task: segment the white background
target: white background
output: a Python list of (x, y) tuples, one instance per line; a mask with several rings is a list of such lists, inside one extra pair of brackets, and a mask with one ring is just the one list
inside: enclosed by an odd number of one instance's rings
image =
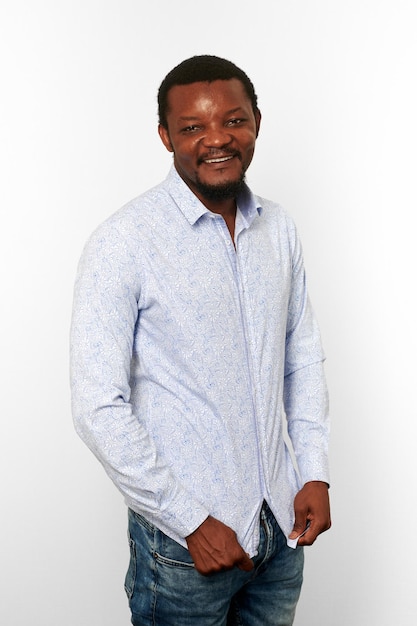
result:
[(94, 0), (2, 0), (0, 7), (1, 293), (1, 537), (0, 623), (6, 626), (121, 626), (130, 622), (122, 585), (128, 559), (125, 504), (93, 456), (75, 435), (71, 422), (68, 377), (68, 336), (74, 275), (83, 244), (96, 225), (126, 202), (165, 177), (172, 159), (157, 138), (156, 92), (162, 78), (176, 64), (192, 54), (216, 54), (233, 60), (250, 75), (258, 93), (263, 122), (255, 158), (247, 179), (257, 193), (281, 202), (296, 220), (303, 241), (311, 295), (323, 331), (333, 422), (331, 455), (333, 528), (307, 551), (306, 578), (295, 626), (415, 626), (415, 591), (416, 452), (414, 423), (416, 419), (415, 241), (417, 9), (415, 1), (355, 0), (259, 0), (255, 2)]

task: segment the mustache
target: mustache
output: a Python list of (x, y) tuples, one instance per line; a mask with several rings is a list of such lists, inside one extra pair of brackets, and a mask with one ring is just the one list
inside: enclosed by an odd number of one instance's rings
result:
[(227, 156), (231, 156), (236, 157), (240, 160), (242, 160), (242, 154), (237, 150), (230, 149), (224, 148), (226, 149), (211, 150), (200, 156), (197, 160), (198, 165), (202, 164), (207, 159), (219, 158)]

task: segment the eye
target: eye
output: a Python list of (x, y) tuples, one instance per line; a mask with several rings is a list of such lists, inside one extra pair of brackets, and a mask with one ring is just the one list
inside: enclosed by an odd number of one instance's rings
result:
[(227, 122), (227, 126), (234, 126), (242, 124), (245, 120), (246, 119), (240, 118), (232, 118)]
[(196, 125), (190, 125), (188, 126), (183, 128), (181, 132), (185, 133), (186, 134), (195, 132), (201, 129), (200, 128), (200, 127)]

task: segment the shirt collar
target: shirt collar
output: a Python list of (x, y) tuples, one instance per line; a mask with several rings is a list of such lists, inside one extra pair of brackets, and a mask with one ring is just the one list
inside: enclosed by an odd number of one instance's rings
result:
[(251, 225), (256, 216), (260, 216), (262, 212), (262, 207), (260, 203), (258, 198), (252, 193), (249, 187), (245, 184), (243, 189), (241, 193), (237, 199), (237, 204), (238, 210), (242, 217), (244, 225), (247, 229)]
[[(193, 225), (205, 214), (209, 214), (210, 212), (197, 197), (186, 184), (179, 175), (173, 164), (166, 180), (170, 194), (189, 223)], [(247, 228), (248, 228), (256, 216), (261, 214), (262, 208), (258, 200), (254, 195), (245, 183), (243, 190), (237, 199), (237, 205)]]

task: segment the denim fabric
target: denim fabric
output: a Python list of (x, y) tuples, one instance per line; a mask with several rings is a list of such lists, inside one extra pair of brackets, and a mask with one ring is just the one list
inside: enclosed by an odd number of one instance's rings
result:
[(207, 577), (200, 575), (195, 569), (188, 550), (168, 537), (137, 513), (129, 509), (129, 524), (130, 562), (125, 582), (125, 589), (129, 600), (133, 626), (292, 626), (301, 588), (304, 556), (302, 548), (290, 549), (286, 543), (286, 539), (267, 505), (263, 505), (260, 518), (260, 543), (258, 553), (254, 558), (255, 568), (250, 572), (244, 572), (236, 568)]

